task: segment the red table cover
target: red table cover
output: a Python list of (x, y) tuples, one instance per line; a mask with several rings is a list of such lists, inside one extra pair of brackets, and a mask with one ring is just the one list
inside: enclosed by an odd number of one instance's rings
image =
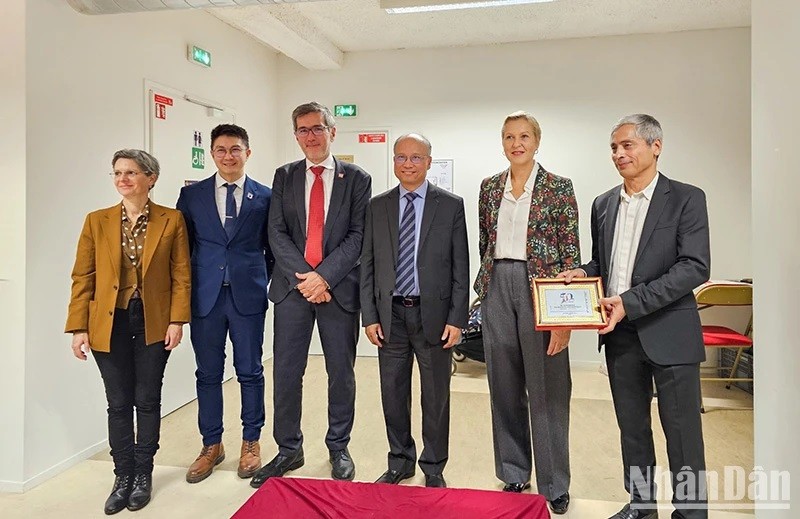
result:
[(279, 518), (296, 519), (328, 518), (333, 519), (397, 518), (408, 519), (491, 519), (495, 518), (512, 519), (545, 519), (551, 517), (544, 497), (534, 494), (518, 494), (495, 491), (450, 488), (444, 489), (415, 486), (349, 482), (331, 480), (296, 478), (271, 478), (251, 496), (234, 515), (233, 519)]

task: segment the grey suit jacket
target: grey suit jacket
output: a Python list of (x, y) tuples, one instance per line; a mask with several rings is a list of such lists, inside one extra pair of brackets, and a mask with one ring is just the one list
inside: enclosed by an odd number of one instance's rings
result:
[[(463, 328), (467, 324), (469, 293), (469, 254), (463, 199), (429, 183), (423, 211), (417, 259), (423, 332), (428, 343), (439, 344), (446, 324)], [(363, 251), (361, 257), (361, 295), (362, 321), (364, 326), (380, 323), (386, 340), (390, 338), (392, 315), (392, 294), (395, 287), (399, 220), (399, 186), (375, 197), (370, 203), (367, 212)]]
[(330, 284), (332, 297), (347, 311), (354, 312), (359, 311), (359, 257), (362, 246), (365, 213), (371, 194), (371, 177), (358, 166), (335, 160), (334, 180), (323, 233), (323, 260), (314, 270), (304, 259), (306, 240), (305, 176), (305, 159), (282, 166), (276, 170), (272, 187), (272, 196), (269, 214), (269, 242), (275, 258), (275, 269), (269, 289), (269, 299), (275, 303), (282, 301), (299, 282), (295, 274), (315, 270)]
[[(630, 289), (621, 295), (627, 316), (636, 326), (641, 344), (648, 357), (660, 366), (703, 362), (705, 357), (700, 320), (693, 289), (709, 279), (710, 267), (709, 229), (705, 194), (700, 188), (672, 180), (661, 174), (646, 216), (640, 242), (636, 254)], [(608, 283), (611, 257), (621, 186), (618, 186), (595, 198), (591, 213), (592, 257), (591, 262), (581, 266), (589, 276), (601, 276), (605, 287)], [(601, 346), (605, 337), (600, 336)]]

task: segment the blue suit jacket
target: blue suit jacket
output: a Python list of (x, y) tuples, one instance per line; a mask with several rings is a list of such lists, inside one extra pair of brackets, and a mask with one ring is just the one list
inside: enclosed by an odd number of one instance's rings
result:
[(229, 239), (220, 220), (215, 197), (215, 178), (212, 176), (202, 181), (182, 188), (176, 207), (183, 213), (188, 233), (192, 268), (192, 317), (205, 317), (212, 309), (217, 300), (223, 281), (226, 265), (229, 269), (231, 289), (234, 303), (239, 312), (246, 315), (265, 313), (267, 308), (267, 288), (274, 262), (268, 241), (268, 217), (272, 190), (249, 177), (245, 179), (241, 208), (239, 208), (236, 225), (233, 237)]
[[(353, 312), (360, 310), (359, 291), (359, 261), (362, 245), (366, 210), (371, 194), (371, 177), (358, 166), (336, 160), (333, 185), (323, 233), (323, 261), (315, 269), (330, 285), (332, 295), (345, 310)], [(273, 182), (274, 198), (269, 217), (270, 237), (276, 256), (276, 272), (269, 291), (269, 298), (275, 303), (281, 302), (299, 282), (295, 275), (313, 270), (304, 258), (306, 239), (305, 179), (305, 159), (277, 168)]]

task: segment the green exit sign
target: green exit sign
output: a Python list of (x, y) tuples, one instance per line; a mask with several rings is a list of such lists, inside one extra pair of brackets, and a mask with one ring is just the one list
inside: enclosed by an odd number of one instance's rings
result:
[(357, 117), (357, 105), (353, 104), (347, 104), (345, 105), (335, 105), (334, 110), (334, 115), (337, 117)]
[(202, 66), (210, 68), (211, 66), (211, 53), (206, 50), (189, 44), (188, 49), (188, 57), (189, 61)]

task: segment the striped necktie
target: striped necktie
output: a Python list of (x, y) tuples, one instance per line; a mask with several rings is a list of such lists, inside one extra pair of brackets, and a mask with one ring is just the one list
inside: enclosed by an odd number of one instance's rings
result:
[(403, 296), (407, 296), (412, 292), (415, 287), (415, 264), (414, 257), (416, 238), (416, 222), (414, 201), (419, 195), (413, 192), (409, 192), (403, 196), (407, 201), (406, 206), (401, 219), (398, 237), (398, 254), (396, 268), (396, 275), (395, 294)]

